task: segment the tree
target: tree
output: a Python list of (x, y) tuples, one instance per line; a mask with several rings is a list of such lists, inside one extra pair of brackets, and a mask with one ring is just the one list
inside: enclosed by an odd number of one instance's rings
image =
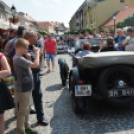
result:
[(116, 27), (118, 28), (122, 28), (128, 26), (132, 26), (133, 28), (134, 24), (134, 13), (133, 15), (128, 17), (122, 21), (117, 24)]
[(74, 35), (78, 34), (78, 31), (76, 30), (72, 30), (64, 33), (67, 34), (74, 34)]
[(48, 34), (49, 33), (40, 29), (39, 31), (38, 29), (38, 33), (42, 35), (43, 35), (43, 36)]
[(82, 31), (84, 34), (87, 30), (91, 35), (92, 33), (92, 28), (91, 27), (87, 27), (87, 26), (83, 28)]
[(65, 26), (63, 22), (62, 21), (61, 26), (63, 26), (65, 29)]

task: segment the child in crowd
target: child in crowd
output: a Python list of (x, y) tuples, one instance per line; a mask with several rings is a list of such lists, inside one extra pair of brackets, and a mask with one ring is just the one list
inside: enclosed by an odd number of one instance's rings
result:
[(15, 44), (14, 48), (15, 46), (16, 53), (13, 59), (13, 63), (15, 74), (15, 96), (19, 102), (19, 109), (17, 115), (17, 134), (37, 134), (39, 133), (35, 131), (30, 127), (29, 122), (29, 117), (30, 105), (32, 98), (33, 81), (33, 77), (32, 73), (31, 68), (37, 68), (39, 65), (39, 49), (35, 47), (34, 48), (35, 56), (36, 54), (34, 62), (31, 62), (30, 59), (31, 58), (29, 53), (27, 51), (29, 44), (30, 43), (26, 40), (21, 38), (19, 38)]

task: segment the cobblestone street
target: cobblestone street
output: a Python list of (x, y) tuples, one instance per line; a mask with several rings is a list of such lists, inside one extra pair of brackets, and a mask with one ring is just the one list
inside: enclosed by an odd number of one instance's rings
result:
[[(71, 57), (66, 54), (59, 54), (56, 58), (56, 71), (48, 74), (41, 76), (44, 107), (45, 113), (50, 122), (48, 126), (38, 126), (37, 124), (36, 115), (30, 115), (30, 121), (33, 128), (37, 130), (41, 134), (134, 134), (134, 103), (129, 106), (124, 108), (116, 108), (109, 105), (103, 101), (99, 101), (93, 102), (90, 104), (89, 109), (85, 110), (82, 114), (78, 115), (75, 114), (72, 109), (71, 98), (70, 96), (67, 88), (62, 86), (61, 83), (59, 75), (58, 58), (62, 57), (66, 59), (67, 63), (69, 63), (71, 68)], [(16, 119), (13, 114), (13, 110), (12, 110), (5, 112), (6, 129), (6, 133), (9, 134), (15, 134)], [(48, 70), (46, 69), (43, 71), (45, 72)]]

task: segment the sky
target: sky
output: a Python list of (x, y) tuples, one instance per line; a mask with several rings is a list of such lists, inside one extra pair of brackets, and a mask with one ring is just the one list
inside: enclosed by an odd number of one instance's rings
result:
[(16, 8), (18, 13), (19, 12), (23, 12), (26, 13), (31, 16), (31, 17), (37, 21), (55, 21), (62, 22), (66, 25), (65, 26), (69, 27), (69, 22), (71, 18), (76, 11), (81, 5), (84, 1), (85, 0), (3, 0), (10, 8), (13, 4)]

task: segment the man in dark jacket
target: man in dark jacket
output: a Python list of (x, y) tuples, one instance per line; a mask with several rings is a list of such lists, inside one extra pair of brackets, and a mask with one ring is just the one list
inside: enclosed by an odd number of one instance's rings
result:
[(107, 47), (102, 48), (101, 51), (101, 52), (112, 51), (118, 51), (118, 49), (114, 48), (114, 42), (113, 44), (114, 39), (111, 37), (110, 36), (107, 40)]

